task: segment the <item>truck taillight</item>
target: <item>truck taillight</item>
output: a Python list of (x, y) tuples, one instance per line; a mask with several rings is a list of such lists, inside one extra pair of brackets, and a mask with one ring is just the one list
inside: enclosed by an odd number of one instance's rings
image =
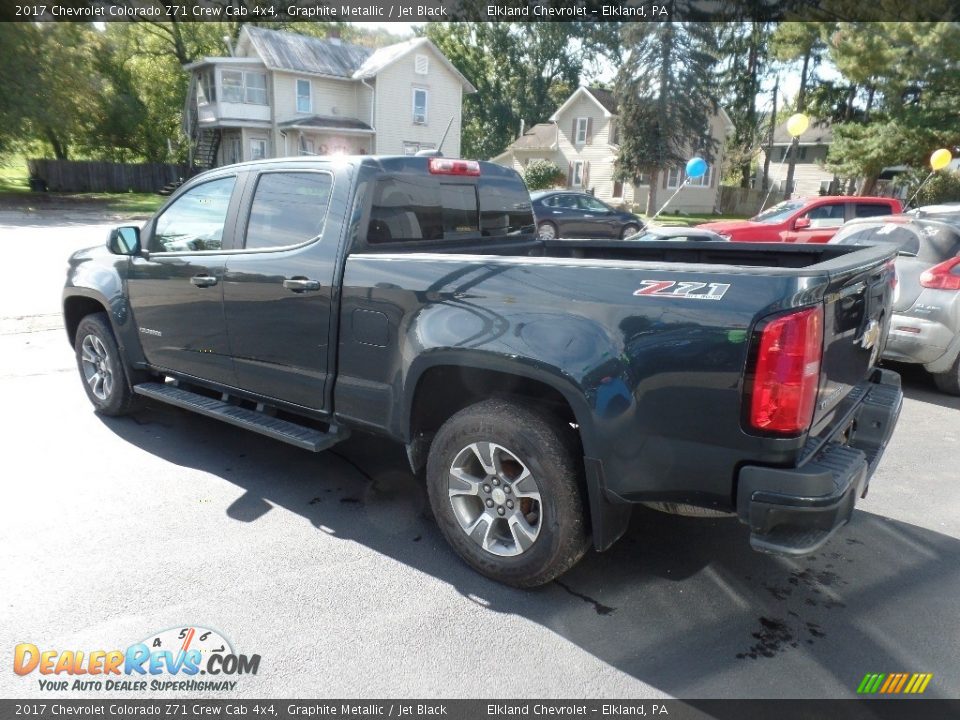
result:
[(757, 430), (786, 435), (796, 435), (808, 429), (812, 421), (819, 381), (823, 341), (823, 309), (818, 306), (793, 312), (768, 321), (761, 331), (751, 392), (749, 423)]
[(960, 290), (960, 256), (947, 260), (923, 272), (920, 277), (920, 283), (922, 287), (931, 289), (952, 290)]
[(431, 158), (429, 162), (429, 170), (430, 174), (473, 176), (480, 176), (480, 167), (478, 161), (468, 160), (462, 160), (443, 158)]

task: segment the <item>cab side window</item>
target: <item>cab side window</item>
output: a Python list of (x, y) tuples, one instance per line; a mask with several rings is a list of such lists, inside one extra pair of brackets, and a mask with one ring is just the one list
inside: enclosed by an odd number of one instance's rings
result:
[(822, 205), (812, 209), (805, 215), (810, 221), (810, 225), (811, 229), (840, 227), (845, 222), (844, 213), (844, 205), (841, 203), (834, 204)]
[(246, 233), (245, 249), (277, 248), (302, 244), (321, 234), (329, 203), (332, 185), (332, 176), (325, 172), (272, 172), (261, 174), (257, 183)]
[(188, 190), (170, 205), (157, 220), (154, 232), (149, 243), (149, 252), (175, 252), (216, 251), (222, 248), (224, 226), (236, 179), (232, 176), (203, 183)]

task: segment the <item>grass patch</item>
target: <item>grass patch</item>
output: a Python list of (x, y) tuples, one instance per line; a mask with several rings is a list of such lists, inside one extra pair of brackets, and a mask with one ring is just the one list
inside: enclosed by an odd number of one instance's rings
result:
[(143, 214), (153, 214), (167, 198), (154, 193), (84, 193), (67, 195), (67, 197), (79, 199), (88, 199), (105, 203), (107, 209), (115, 212)]
[(13, 159), (0, 162), (0, 193), (25, 193), (29, 192), (28, 178), (28, 171), (25, 162), (20, 159)]
[[(659, 224), (691, 227), (699, 225), (704, 223), (711, 222), (747, 219), (750, 216), (742, 215), (725, 215), (703, 214), (660, 214), (655, 221)], [(646, 221), (646, 216), (642, 214), (640, 216)]]
[(91, 209), (123, 214), (149, 215), (156, 211), (166, 198), (154, 193), (108, 193), (100, 192), (78, 193), (53, 192), (33, 193), (28, 184), (29, 175), (25, 158), (14, 156), (0, 159), (0, 206), (15, 208), (49, 207), (55, 205), (63, 205), (76, 208), (85, 206)]

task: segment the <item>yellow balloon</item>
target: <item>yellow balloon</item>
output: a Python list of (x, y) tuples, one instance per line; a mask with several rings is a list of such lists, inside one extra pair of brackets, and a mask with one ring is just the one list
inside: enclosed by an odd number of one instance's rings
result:
[(937, 149), (930, 157), (930, 165), (933, 171), (937, 171), (946, 167), (952, 161), (952, 153), (947, 149)]
[(789, 118), (786, 124), (787, 132), (793, 137), (798, 137), (808, 129), (809, 125), (809, 119), (804, 113), (796, 113)]

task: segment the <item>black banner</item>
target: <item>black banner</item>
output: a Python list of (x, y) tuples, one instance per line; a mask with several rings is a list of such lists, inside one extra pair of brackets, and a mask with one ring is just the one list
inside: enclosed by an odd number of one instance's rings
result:
[(773, 718), (777, 720), (808, 720), (812, 718), (828, 718), (832, 720), (944, 720), (960, 717), (960, 700), (926, 700), (915, 698), (872, 700), (705, 700), (701, 701), (657, 700), (284, 700), (271, 699), (215, 700), (174, 699), (166, 700), (0, 700), (0, 719), (7, 720), (18, 718), (172, 718), (187, 720), (227, 717), (284, 720), (314, 720), (318, 718), (364, 719), (394, 718), (416, 720), (435, 718), (452, 718), (456, 720), (505, 720), (511, 718), (612, 718), (669, 718), (673, 720), (749, 720)]
[(211, 21), (257, 22), (280, 21), (364, 21), (421, 23), (439, 21), (512, 22), (567, 21), (612, 22), (714, 21), (890, 21), (943, 21), (960, 19), (960, 0), (917, 0), (911, 3), (891, 2), (866, 3), (861, 0), (707, 0), (181, 0), (60, 0), (30, 2), (11, 0), (0, 9), (0, 21), (64, 21), (91, 22), (138, 21), (198, 22)]

